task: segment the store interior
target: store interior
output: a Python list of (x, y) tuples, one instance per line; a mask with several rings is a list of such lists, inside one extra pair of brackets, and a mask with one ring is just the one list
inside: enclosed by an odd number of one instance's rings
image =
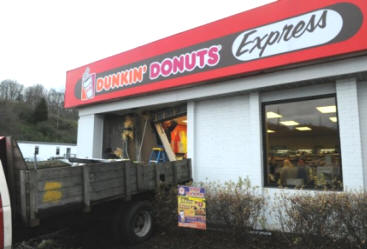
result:
[(297, 187), (315, 189), (323, 188), (342, 189), (342, 173), (339, 134), (337, 113), (335, 96), (314, 99), (293, 101), (282, 103), (272, 103), (264, 106), (265, 137), (264, 142), (266, 154), (265, 182), (267, 186), (284, 187)]
[(187, 158), (187, 127), (186, 104), (173, 107), (163, 107), (130, 111), (123, 111), (104, 114), (103, 149), (103, 159), (126, 159), (142, 163), (160, 162), (177, 160), (181, 160)]

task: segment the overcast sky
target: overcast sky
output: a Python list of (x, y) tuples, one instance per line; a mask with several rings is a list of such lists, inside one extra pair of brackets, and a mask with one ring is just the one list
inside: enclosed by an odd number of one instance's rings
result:
[(133, 1), (123, 0), (118, 1), (106, 0), (95, 1), (91, 0), (63, 0), (59, 1), (45, 0), (0, 0), (0, 81), (7, 79), (13, 79), (26, 86), (41, 84), (48, 88), (64, 89), (65, 85), (66, 71), (92, 62), (177, 33), (274, 1), (275, 0), (187, 0), (183, 1), (169, 0), (137, 0)]

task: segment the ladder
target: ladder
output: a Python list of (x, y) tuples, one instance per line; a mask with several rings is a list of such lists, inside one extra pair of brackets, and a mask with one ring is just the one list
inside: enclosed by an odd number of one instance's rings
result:
[(152, 150), (149, 160), (149, 164), (152, 163), (166, 162), (167, 160), (166, 154), (163, 148), (161, 147), (153, 147)]

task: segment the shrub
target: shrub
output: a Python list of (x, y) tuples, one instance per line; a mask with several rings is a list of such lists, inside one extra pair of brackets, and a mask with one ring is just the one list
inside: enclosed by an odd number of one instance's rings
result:
[(310, 248), (366, 248), (367, 225), (367, 196), (365, 192), (343, 193), (332, 192), (334, 193), (319, 193), (312, 195), (295, 195), (287, 197), (283, 196), (279, 200), (281, 204), (278, 217), (285, 236), (289, 238), (291, 243), (299, 247)]
[[(360, 248), (367, 248), (367, 192), (360, 191), (358, 192), (321, 192), (309, 194), (299, 193), (292, 195), (282, 195), (275, 198), (278, 221), (282, 228), (282, 233), (275, 232), (272, 237), (266, 239), (272, 239), (272, 245), (276, 248), (284, 248), (284, 241), (287, 241), (289, 248), (313, 248), (317, 249), (338, 248), (349, 249)], [(251, 186), (248, 180), (240, 179), (236, 182), (227, 182), (223, 184), (210, 182), (200, 185), (206, 189), (207, 225), (209, 230), (218, 228), (227, 232), (229, 237), (244, 245), (245, 240), (247, 248), (268, 248), (260, 243), (266, 238), (253, 231), (264, 228), (264, 212), (265, 200), (262, 194), (258, 189)], [(177, 227), (177, 187), (172, 188), (162, 188), (158, 191), (154, 202), (158, 224), (163, 231), (170, 232), (183, 230)]]
[(155, 197), (153, 203), (154, 215), (154, 219), (157, 221), (156, 224), (161, 230), (168, 231), (174, 231), (177, 227), (178, 220), (177, 217), (177, 187), (175, 186), (171, 187), (161, 186), (157, 192), (156, 191)]
[[(260, 195), (256, 193), (257, 189), (252, 187), (248, 180), (239, 179), (237, 183), (229, 182), (222, 184), (212, 182), (200, 185), (206, 189), (207, 221), (207, 225), (208, 229), (218, 228), (219, 227), (230, 233), (236, 239), (240, 241), (252, 239), (257, 237), (252, 232), (263, 221), (262, 209), (264, 205), (264, 198)], [(159, 221), (158, 224), (164, 231), (175, 231), (177, 228), (177, 186), (169, 189), (162, 187), (156, 194), (154, 203), (155, 211), (155, 218)]]
[(349, 242), (353, 246), (359, 248), (367, 248), (367, 192), (356, 192), (343, 194), (339, 199), (338, 203), (336, 203), (337, 208), (339, 212), (337, 214), (337, 219), (341, 220), (342, 225), (343, 229), (342, 231), (343, 239)]
[(257, 237), (252, 232), (258, 228), (263, 222), (263, 208), (265, 203), (264, 199), (260, 193), (257, 193), (257, 188), (251, 186), (249, 180), (240, 178), (236, 183), (231, 181), (227, 182), (222, 185), (217, 183), (210, 183), (206, 185), (207, 193), (207, 219), (209, 224), (223, 224), (226, 231), (229, 231), (233, 235), (236, 240), (240, 241), (254, 239)]

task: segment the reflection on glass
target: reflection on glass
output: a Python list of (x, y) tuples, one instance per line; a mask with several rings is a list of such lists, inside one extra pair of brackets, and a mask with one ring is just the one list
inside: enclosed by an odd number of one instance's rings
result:
[(289, 187), (295, 187), (313, 189), (327, 189), (342, 190), (342, 179), (341, 162), (339, 144), (339, 137), (336, 102), (335, 97), (323, 97), (323, 98), (268, 104), (264, 104), (264, 141), (266, 157), (265, 170), (265, 178), (266, 186)]

